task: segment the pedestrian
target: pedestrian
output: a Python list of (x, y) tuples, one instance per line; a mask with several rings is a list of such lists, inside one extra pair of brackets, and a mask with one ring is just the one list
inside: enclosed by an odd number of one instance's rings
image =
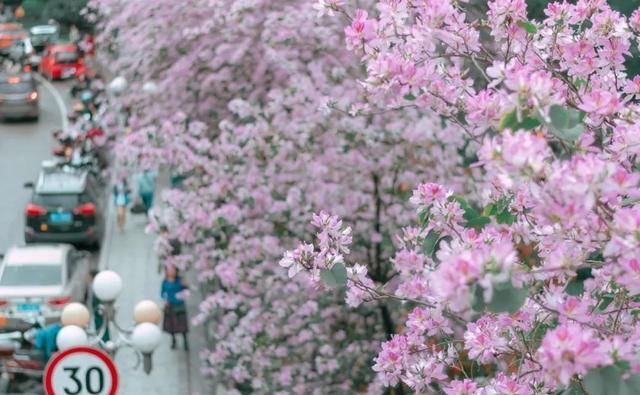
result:
[(161, 295), (164, 305), (164, 313), (163, 330), (171, 335), (172, 339), (171, 348), (176, 349), (176, 340), (175, 335), (181, 333), (183, 337), (184, 349), (188, 351), (189, 347), (187, 337), (188, 328), (186, 307), (183, 295), (185, 290), (187, 290), (187, 284), (184, 278), (181, 277), (176, 267), (172, 265), (165, 265), (165, 277), (162, 282), (161, 289)]
[(138, 175), (137, 180), (138, 194), (144, 205), (145, 211), (147, 215), (152, 206), (155, 189), (156, 172), (146, 168), (143, 172)]
[(43, 328), (37, 330), (35, 334), (34, 344), (35, 348), (43, 352), (43, 362), (47, 363), (49, 360), (52, 354), (58, 350), (57, 347), (56, 338), (62, 327), (59, 322), (55, 322)]
[(76, 44), (79, 42), (80, 38), (80, 33), (78, 29), (75, 25), (71, 25), (69, 29), (69, 39), (72, 43)]
[(119, 180), (113, 187), (113, 198), (117, 211), (117, 224), (120, 231), (123, 232), (125, 227), (126, 219), (126, 213), (127, 207), (129, 203), (130, 197), (130, 190), (129, 185), (127, 179), (123, 175)]

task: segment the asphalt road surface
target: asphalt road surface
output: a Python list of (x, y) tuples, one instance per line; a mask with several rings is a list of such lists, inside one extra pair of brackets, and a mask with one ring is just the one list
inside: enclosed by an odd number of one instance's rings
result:
[(51, 158), (55, 141), (52, 136), (52, 131), (61, 128), (66, 118), (63, 107), (69, 103), (68, 92), (69, 83), (58, 83), (52, 85), (45, 83), (39, 85), (41, 115), (37, 122), (29, 121), (4, 121), (0, 123), (0, 252), (4, 252), (11, 246), (24, 243), (23, 231), (24, 223), (24, 208), (30, 197), (30, 190), (24, 189), (23, 184), (28, 181), (35, 181), (39, 171), (42, 161)]

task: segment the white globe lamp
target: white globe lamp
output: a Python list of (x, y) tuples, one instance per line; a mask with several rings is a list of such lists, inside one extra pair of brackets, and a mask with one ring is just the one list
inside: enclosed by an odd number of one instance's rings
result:
[(142, 89), (146, 94), (150, 94), (150, 95), (154, 94), (158, 92), (158, 87), (156, 83), (152, 81), (148, 81), (144, 83)]
[(135, 306), (133, 315), (136, 324), (146, 323), (159, 324), (162, 318), (162, 313), (160, 309), (156, 303), (150, 300), (143, 300)]
[(95, 277), (93, 281), (93, 290), (96, 296), (103, 302), (113, 302), (121, 292), (122, 288), (122, 279), (115, 271), (100, 271)]
[(61, 322), (63, 326), (74, 325), (83, 328), (87, 327), (89, 323), (90, 319), (90, 314), (87, 308), (83, 304), (79, 303), (69, 303), (63, 310), (61, 316)]
[(138, 350), (144, 354), (150, 354), (159, 346), (162, 336), (162, 331), (157, 325), (146, 322), (137, 325), (134, 329), (131, 338), (132, 343)]
[(86, 332), (80, 327), (75, 325), (69, 325), (63, 327), (58, 333), (56, 340), (57, 347), (61, 351), (74, 347), (86, 345), (88, 344), (88, 340)]
[(116, 95), (122, 94), (127, 88), (128, 86), (127, 80), (122, 76), (117, 76), (110, 82), (108, 86), (108, 90), (112, 93)]

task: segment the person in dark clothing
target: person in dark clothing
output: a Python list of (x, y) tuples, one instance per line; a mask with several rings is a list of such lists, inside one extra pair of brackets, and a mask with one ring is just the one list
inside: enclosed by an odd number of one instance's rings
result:
[(188, 327), (186, 306), (181, 294), (187, 289), (186, 281), (180, 276), (178, 270), (172, 265), (165, 265), (165, 277), (162, 282), (161, 289), (161, 294), (164, 304), (164, 313), (163, 330), (172, 335), (172, 349), (176, 349), (176, 341), (175, 334), (181, 333), (183, 337), (185, 351), (189, 349), (187, 337)]

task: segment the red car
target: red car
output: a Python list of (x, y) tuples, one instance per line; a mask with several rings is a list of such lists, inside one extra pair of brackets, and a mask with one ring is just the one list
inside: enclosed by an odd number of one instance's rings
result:
[(40, 71), (42, 75), (51, 80), (60, 79), (64, 79), (78, 76), (80, 74), (84, 73), (85, 69), (84, 62), (76, 45), (74, 44), (55, 44), (47, 47), (42, 56), (40, 66)]

